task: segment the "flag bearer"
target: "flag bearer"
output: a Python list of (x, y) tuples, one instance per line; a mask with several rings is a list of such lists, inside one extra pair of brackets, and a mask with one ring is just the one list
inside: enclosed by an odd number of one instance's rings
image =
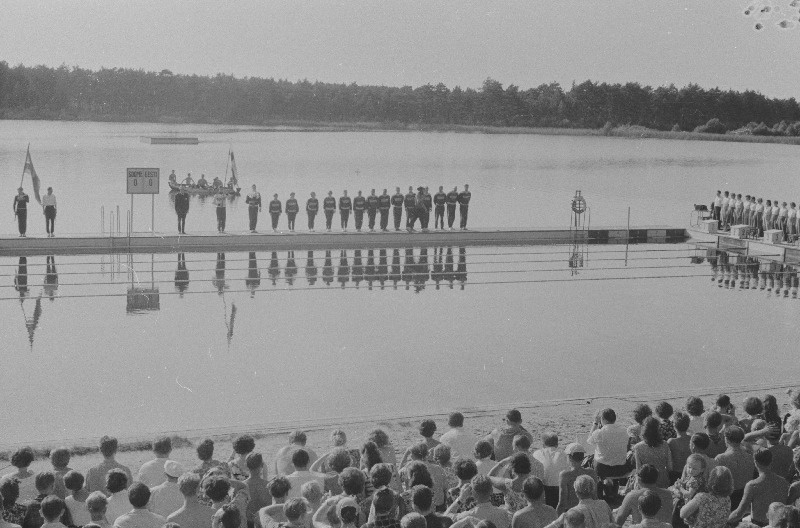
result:
[(13, 210), (18, 223), (19, 237), (26, 237), (27, 221), (27, 205), (30, 201), (29, 196), (25, 193), (23, 187), (18, 187), (18, 194), (14, 197), (13, 206)]

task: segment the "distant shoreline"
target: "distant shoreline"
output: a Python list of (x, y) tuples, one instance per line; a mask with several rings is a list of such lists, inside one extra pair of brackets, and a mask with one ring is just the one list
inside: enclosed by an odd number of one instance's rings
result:
[(140, 119), (133, 116), (126, 119), (106, 116), (95, 116), (85, 119), (72, 119), (56, 120), (38, 119), (27, 116), (18, 116), (4, 121), (24, 120), (62, 122), (131, 123), (148, 123), (164, 125), (237, 126), (255, 131), (274, 132), (349, 132), (377, 131), (442, 132), (490, 134), (614, 137), (634, 139), (654, 139), (784, 144), (789, 145), (800, 145), (800, 136), (759, 136), (747, 134), (721, 134), (681, 131), (664, 131), (638, 126), (620, 126), (612, 128), (589, 129), (584, 128), (532, 127), (508, 127), (477, 125), (439, 124), (410, 124), (395, 122), (322, 122), (300, 121), (279, 121), (264, 123), (259, 125), (242, 123), (199, 123), (167, 118), (156, 120), (145, 118)]

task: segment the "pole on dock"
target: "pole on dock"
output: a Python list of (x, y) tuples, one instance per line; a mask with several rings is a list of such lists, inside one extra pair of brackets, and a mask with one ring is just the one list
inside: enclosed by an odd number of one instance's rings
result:
[(626, 242), (625, 261), (625, 265), (627, 268), (628, 258), (628, 248), (630, 240), (630, 206), (628, 207), (627, 216), (627, 231)]
[(131, 195), (131, 203), (129, 216), (130, 218), (130, 222), (129, 237), (130, 239), (130, 233), (133, 229), (133, 215), (134, 211), (133, 204), (134, 200), (133, 199), (134, 195), (132, 193)]
[(105, 217), (104, 206), (101, 206), (100, 210), (101, 222), (101, 236), (105, 236)]
[(116, 207), (116, 231), (117, 235), (121, 234), (121, 228), (120, 209), (118, 204)]
[(154, 194), (151, 194), (151, 233), (155, 235), (154, 226)]

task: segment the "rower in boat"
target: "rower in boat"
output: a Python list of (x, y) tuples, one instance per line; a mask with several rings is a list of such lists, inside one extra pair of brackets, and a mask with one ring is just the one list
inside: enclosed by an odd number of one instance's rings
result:
[(181, 182), (184, 184), (188, 186), (193, 186), (195, 183), (191, 175), (191, 173), (190, 171), (187, 175), (187, 177)]
[(205, 177), (202, 173), (200, 178), (197, 182), (197, 186), (203, 189), (207, 189), (208, 187), (208, 183)]

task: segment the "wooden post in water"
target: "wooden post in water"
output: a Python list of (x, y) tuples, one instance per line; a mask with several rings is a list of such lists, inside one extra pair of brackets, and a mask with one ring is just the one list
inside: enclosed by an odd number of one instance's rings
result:
[(627, 216), (627, 233), (626, 240), (625, 261), (625, 265), (627, 268), (628, 258), (628, 248), (630, 240), (630, 206), (628, 207)]

